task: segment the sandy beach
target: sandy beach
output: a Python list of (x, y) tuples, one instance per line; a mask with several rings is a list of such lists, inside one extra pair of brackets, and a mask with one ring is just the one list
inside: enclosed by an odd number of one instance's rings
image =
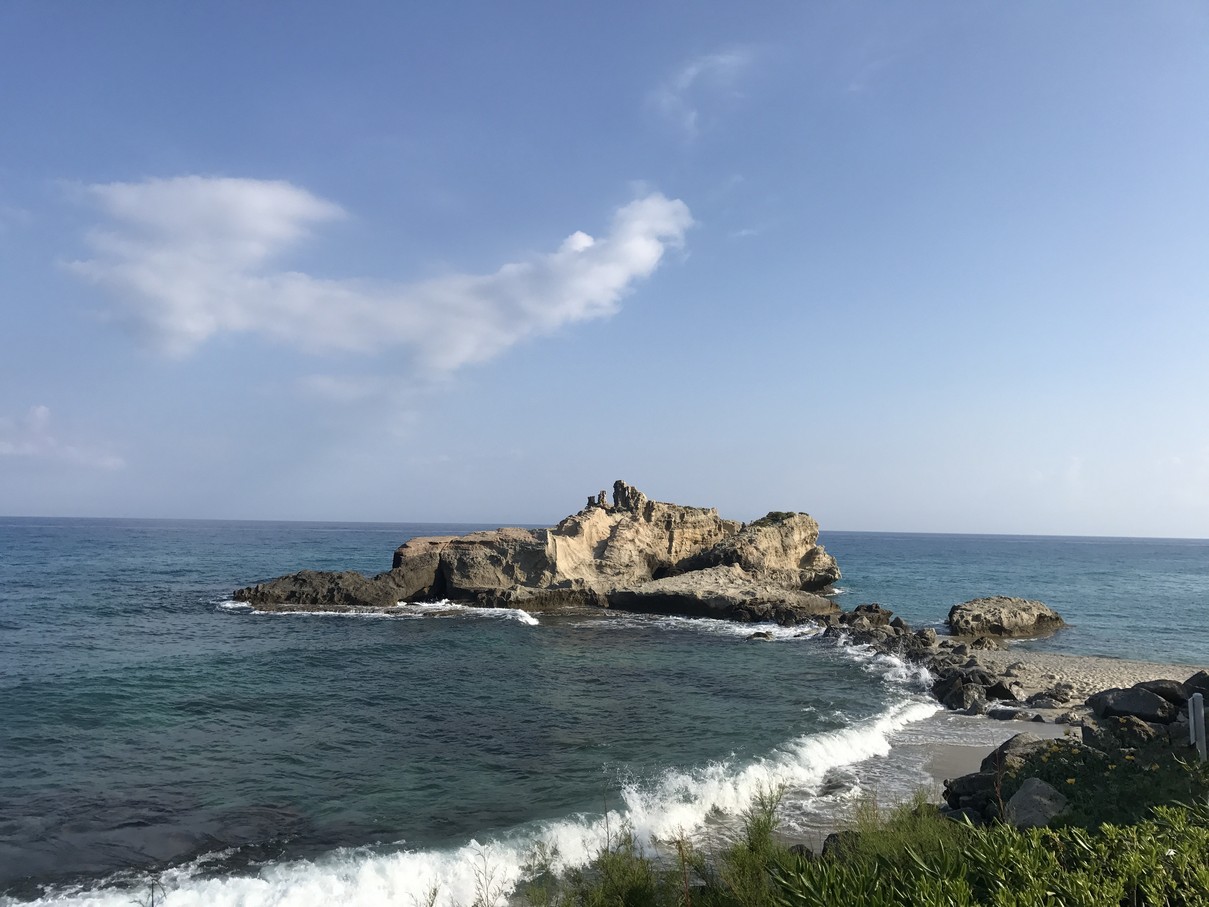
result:
[(1045, 690), (1062, 681), (1072, 684), (1075, 691), (1075, 702), (1080, 703), (1093, 693), (1115, 687), (1130, 687), (1139, 682), (1158, 679), (1185, 680), (1203, 667), (1195, 665), (1154, 663), (1088, 656), (1051, 653), (1039, 653), (1011, 647), (1001, 650), (979, 651), (976, 660), (994, 671), (1004, 673), (1013, 665), (1018, 665), (1011, 673), (1028, 691)]
[(985, 729), (980, 738), (991, 743), (973, 745), (944, 743), (928, 744), (927, 766), (938, 791), (944, 780), (979, 770), (980, 761), (996, 746), (1018, 733), (1027, 732), (1043, 737), (1060, 737), (1069, 732), (1077, 732), (1077, 725), (1055, 724), (1052, 719), (1058, 714), (1071, 712), (1082, 713), (1087, 711), (1084, 701), (1093, 693), (1115, 687), (1129, 687), (1140, 682), (1158, 679), (1185, 680), (1202, 668), (1194, 665), (1132, 661), (1102, 657), (1032, 652), (1016, 648), (982, 651), (977, 654), (978, 661), (992, 671), (1003, 672), (1014, 666), (1011, 672), (1028, 692), (1045, 690), (1061, 682), (1071, 683), (1076, 694), (1069, 707), (1056, 711), (1042, 711), (1045, 722), (1004, 721), (985, 718), (965, 718), (948, 712), (946, 719), (984, 723)]

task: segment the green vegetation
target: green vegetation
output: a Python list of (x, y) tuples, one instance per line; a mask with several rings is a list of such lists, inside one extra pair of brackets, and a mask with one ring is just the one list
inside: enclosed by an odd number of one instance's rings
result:
[(663, 859), (652, 858), (626, 830), (589, 866), (560, 879), (548, 871), (551, 854), (537, 854), (529, 883), (514, 896), (514, 903), (536, 907), (868, 907), (993, 905), (997, 907), (1209, 907), (1209, 767), (1180, 760), (1170, 748), (1144, 747), (1109, 756), (1070, 741), (1057, 741), (1034, 754), (1022, 769), (1005, 775), (1003, 796), (1008, 798), (1025, 777), (1041, 777), (1070, 796), (1071, 809), (1055, 827), (1020, 831), (1003, 823), (981, 828), (949, 819), (922, 798), (887, 810), (868, 800), (858, 807), (850, 829), (840, 834), (822, 857), (791, 852), (775, 835), (779, 794), (763, 796), (746, 815), (739, 838), (718, 847), (696, 845), (684, 838), (662, 843)]
[(1110, 748), (1108, 752), (1082, 745), (1071, 738), (1053, 741), (1026, 760), (1021, 768), (1006, 773), (1003, 786), (1004, 799), (1010, 798), (1026, 777), (1037, 777), (1061, 791), (1068, 799), (1068, 808), (1056, 823), (1093, 829), (1104, 823), (1125, 824), (1140, 822), (1150, 817), (1153, 805), (1197, 802), (1209, 797), (1209, 764), (1182, 761), (1167, 740), (1140, 742), (1136, 747)]
[(797, 516), (795, 512), (787, 512), (773, 511), (754, 521), (749, 525), (752, 527), (761, 527), (774, 526), (787, 521)]

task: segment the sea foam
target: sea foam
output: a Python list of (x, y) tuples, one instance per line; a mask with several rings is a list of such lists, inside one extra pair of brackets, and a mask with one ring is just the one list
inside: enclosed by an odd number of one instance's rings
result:
[(371, 619), (411, 619), (467, 616), (511, 619), (530, 626), (539, 626), (539, 620), (523, 609), (509, 608), (477, 607), (443, 600), (429, 603), (398, 602), (393, 608), (382, 610), (339, 611), (315, 609), (299, 610), (260, 610), (245, 602), (225, 600), (216, 604), (216, 610), (232, 613), (279, 617), (300, 616), (317, 616)]
[[(452, 907), (482, 899), (501, 904), (525, 877), (526, 867), (539, 847), (553, 855), (552, 868), (561, 872), (586, 865), (622, 828), (631, 831), (638, 846), (654, 851), (656, 844), (681, 835), (698, 835), (719, 815), (737, 817), (764, 793), (784, 788), (788, 800), (811, 797), (829, 771), (889, 753), (894, 732), (936, 713), (936, 704), (913, 699), (896, 703), (878, 715), (842, 729), (799, 736), (774, 749), (767, 757), (741, 763), (723, 760), (693, 770), (670, 770), (648, 783), (634, 782), (622, 788), (624, 807), (604, 815), (579, 815), (525, 825), (487, 841), (472, 840), (451, 850), (402, 850), (384, 854), (365, 848), (341, 848), (315, 860), (294, 860), (266, 864), (256, 875), (215, 877), (205, 871), (213, 856), (168, 870), (158, 876), (156, 904), (166, 907), (265, 907), (355, 904), (409, 907), (427, 903), (432, 892), (436, 894), (435, 907)], [(78, 907), (127, 907), (142, 891), (112, 887), (90, 890), (59, 889), (32, 903)], [(19, 902), (0, 898), (0, 906)]]

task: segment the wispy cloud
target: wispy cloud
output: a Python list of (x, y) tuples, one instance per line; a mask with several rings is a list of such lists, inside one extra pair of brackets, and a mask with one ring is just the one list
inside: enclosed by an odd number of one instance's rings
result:
[(688, 138), (695, 138), (701, 131), (701, 110), (721, 98), (736, 98), (739, 78), (750, 66), (753, 60), (752, 51), (744, 49), (735, 49), (696, 57), (678, 68), (672, 75), (649, 94), (647, 102)]
[[(341, 207), (285, 182), (192, 176), (90, 186), (87, 193), (109, 220), (87, 237), (95, 257), (68, 264), (74, 272), (108, 291), (116, 303), (116, 314), (152, 346), (173, 355), (186, 354), (215, 334), (255, 334), (306, 351), (377, 352), (394, 347), (409, 350), (417, 367), (442, 373), (488, 360), (526, 338), (549, 334), (568, 324), (613, 315), (635, 282), (654, 273), (667, 249), (681, 245), (692, 220), (686, 204), (653, 192), (616, 210), (608, 233), (598, 239), (576, 230), (553, 252), (535, 254), (486, 274), (454, 274), (416, 283), (385, 283), (354, 279), (328, 279), (276, 266), (274, 262), (305, 239), (315, 226), (345, 216)], [(319, 383), (312, 390), (338, 396), (354, 389)]]
[(125, 464), (121, 458), (110, 453), (93, 447), (63, 442), (52, 433), (50, 410), (45, 405), (32, 406), (23, 418), (15, 419), (0, 418), (0, 457), (21, 457), (62, 461), (84, 466), (108, 470), (121, 469)]

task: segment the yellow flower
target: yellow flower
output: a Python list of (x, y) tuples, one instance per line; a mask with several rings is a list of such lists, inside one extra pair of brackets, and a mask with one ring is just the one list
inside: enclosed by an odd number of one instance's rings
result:
[(1128, 761), (1132, 761), (1134, 760), (1134, 756), (1132, 754), (1128, 754), (1123, 758)]
[(1075, 784), (1075, 778), (1069, 778), (1065, 780), (1067, 784), (1071, 785)]

